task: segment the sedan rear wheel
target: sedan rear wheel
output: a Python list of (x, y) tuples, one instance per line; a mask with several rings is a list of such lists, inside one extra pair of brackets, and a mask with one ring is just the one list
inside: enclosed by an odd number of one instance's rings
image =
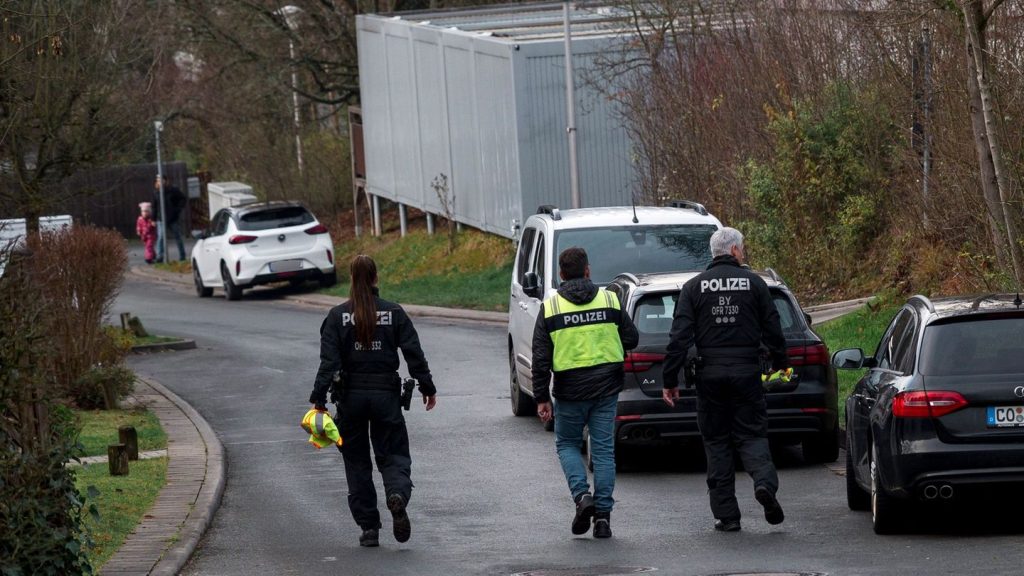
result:
[(885, 492), (880, 483), (879, 473), (875, 449), (872, 447), (870, 467), (871, 475), (871, 490), (870, 499), (874, 532), (881, 535), (897, 533), (902, 519), (901, 516), (900, 503)]
[(242, 288), (235, 285), (231, 278), (230, 273), (225, 264), (222, 263), (221, 268), (221, 273), (223, 282), (223, 286), (227, 300), (232, 301), (239, 300), (242, 295)]
[(807, 438), (802, 441), (802, 451), (803, 457), (806, 463), (828, 463), (835, 462), (838, 458), (839, 447), (838, 426), (836, 426), (833, 432), (822, 433)]
[(212, 296), (213, 288), (207, 287), (203, 284), (197, 262), (193, 260), (192, 265), (193, 275), (196, 292), (199, 298), (204, 298)]

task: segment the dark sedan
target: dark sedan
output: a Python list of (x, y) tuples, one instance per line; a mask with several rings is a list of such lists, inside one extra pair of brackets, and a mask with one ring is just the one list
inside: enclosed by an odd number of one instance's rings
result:
[[(676, 441), (701, 441), (697, 421), (695, 391), (691, 388), (680, 388), (680, 399), (672, 409), (662, 401), (662, 368), (676, 301), (683, 284), (698, 272), (638, 275), (624, 274), (613, 280), (608, 289), (616, 293), (632, 317), (640, 335), (639, 345), (625, 356), (626, 385), (619, 397), (615, 427), (618, 462), (628, 456), (632, 447)], [(780, 444), (801, 444), (805, 462), (832, 462), (838, 458), (838, 414), (836, 373), (830, 365), (828, 351), (823, 341), (809, 326), (810, 321), (784, 283), (773, 271), (761, 273), (768, 286), (780, 318), (787, 345), (787, 351), (796, 376), (788, 385), (776, 388), (766, 394), (768, 410), (770, 440)]]
[(874, 530), (880, 534), (896, 532), (903, 526), (905, 507), (911, 503), (938, 505), (1003, 487), (1024, 488), (1024, 339), (1024, 312), (1018, 295), (992, 295), (975, 298), (960, 297), (931, 300), (922, 296), (912, 297), (892, 319), (873, 356), (866, 357), (860, 349), (839, 350), (831, 359), (835, 367), (846, 369), (869, 368), (855, 387), (846, 405), (847, 451), (846, 474), (848, 506), (854, 510), (871, 510)]

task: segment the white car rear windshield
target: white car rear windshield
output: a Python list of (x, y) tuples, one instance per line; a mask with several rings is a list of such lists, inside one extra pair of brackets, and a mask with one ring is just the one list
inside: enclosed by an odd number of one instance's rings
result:
[(708, 239), (718, 229), (713, 225), (692, 225), (633, 226), (564, 230), (557, 233), (555, 259), (565, 249), (575, 246), (583, 248), (588, 254), (592, 281), (600, 285), (606, 284), (622, 272), (647, 273), (702, 270), (712, 261)]
[(266, 209), (242, 214), (238, 222), (238, 229), (245, 231), (254, 231), (288, 227), (312, 223), (315, 219), (309, 211), (299, 205)]
[(925, 330), (921, 354), (920, 369), (922, 374), (932, 376), (1024, 373), (1024, 339), (1020, 338), (1024, 331), (1024, 317), (1009, 318), (989, 318), (930, 325)]

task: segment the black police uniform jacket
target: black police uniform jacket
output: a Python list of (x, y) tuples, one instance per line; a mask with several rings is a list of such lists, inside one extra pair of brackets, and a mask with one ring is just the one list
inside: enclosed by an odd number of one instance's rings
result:
[(343, 370), (354, 384), (358, 383), (361, 375), (395, 375), (396, 391), (399, 383), (397, 374), (400, 364), (397, 351), (400, 347), (411, 377), (417, 379), (420, 392), (428, 396), (434, 395), (436, 391), (417, 333), (410, 318), (400, 305), (379, 298), (378, 290), (373, 288), (377, 312), (377, 322), (370, 347), (365, 347), (357, 341), (351, 301), (347, 301), (331, 309), (321, 327), (321, 359), (310, 401), (314, 404), (325, 404), (335, 371)]
[[(545, 318), (544, 304), (542, 303), (535, 326), (532, 344), (532, 369), (534, 400), (539, 403), (550, 402), (552, 393), (557, 400), (573, 401), (597, 399), (616, 394), (622, 390), (624, 378), (623, 363), (617, 362), (568, 370), (557, 373), (554, 379), (553, 392), (549, 392), (554, 346)], [(557, 291), (561, 296), (578, 305), (590, 302), (598, 295), (598, 287), (588, 279), (581, 278), (563, 282)], [(620, 340), (625, 351), (635, 348), (639, 339), (637, 330), (621, 302), (620, 309), (615, 319)]]
[(756, 274), (744, 267), (731, 254), (714, 258), (708, 269), (684, 284), (676, 304), (667, 353), (663, 369), (663, 388), (672, 389), (678, 387), (679, 373), (685, 363), (691, 347), (695, 345), (697, 354), (704, 358), (725, 358), (743, 362), (756, 363), (761, 344), (767, 347), (774, 369), (781, 369), (788, 366), (785, 344), (778, 313), (766, 283)]

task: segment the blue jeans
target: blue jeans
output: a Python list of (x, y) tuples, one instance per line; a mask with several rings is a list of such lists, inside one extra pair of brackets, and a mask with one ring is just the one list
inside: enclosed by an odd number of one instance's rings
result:
[(582, 494), (589, 491), (586, 468), (581, 452), (584, 426), (589, 427), (590, 441), (589, 448), (594, 469), (594, 495), (595, 507), (598, 512), (611, 512), (614, 504), (613, 493), (615, 481), (614, 420), (616, 413), (618, 393), (600, 399), (577, 401), (558, 400), (554, 404), (555, 419), (554, 428), (557, 453), (570, 490), (574, 500)]
[[(185, 248), (181, 228), (180, 220), (174, 222), (168, 223), (168, 228), (175, 238), (181, 262), (186, 260)], [(164, 231), (162, 221), (157, 220), (157, 262), (164, 262)]]

